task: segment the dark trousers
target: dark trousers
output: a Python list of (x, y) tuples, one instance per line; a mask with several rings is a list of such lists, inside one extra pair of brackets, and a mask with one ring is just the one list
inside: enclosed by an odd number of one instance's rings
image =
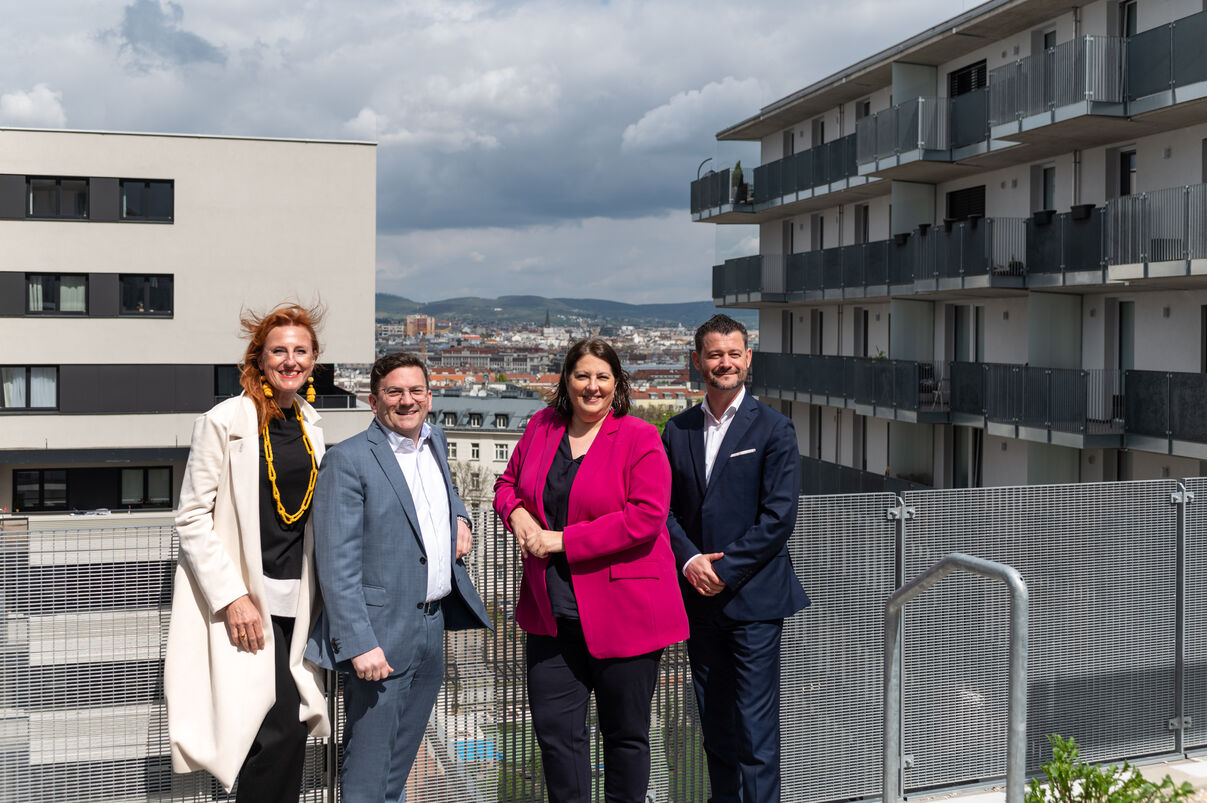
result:
[(780, 732), (779, 728), (780, 650), (783, 621), (738, 622), (719, 614), (690, 618), (691, 637), (687, 641), (695, 692), (700, 713), (711, 788), (711, 803), (775, 803), (780, 800)]
[(595, 691), (599, 728), (604, 740), (605, 800), (609, 803), (643, 803), (647, 792), (650, 769), (649, 730), (651, 705), (662, 650), (627, 658), (597, 659), (589, 654), (579, 621), (559, 619), (557, 637), (528, 635), (526, 651), (529, 699), (535, 732), (540, 746), (549, 803), (574, 803), (591, 801), (590, 740), (586, 723), (590, 692)]
[(282, 803), (296, 803), (299, 797), (308, 731), (307, 725), (299, 720), (300, 698), (297, 687), (289, 668), (289, 653), (294, 624), (294, 618), (272, 616), (271, 620), (274, 642), (276, 700), (264, 719), (240, 771), (236, 792), (238, 803), (257, 803), (261, 801), (278, 801)]

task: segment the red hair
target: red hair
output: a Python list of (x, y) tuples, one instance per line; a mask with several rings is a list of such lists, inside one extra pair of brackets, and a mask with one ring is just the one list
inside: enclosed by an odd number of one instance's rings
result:
[(273, 329), (283, 326), (296, 326), (305, 328), (310, 334), (314, 359), (316, 366), (320, 348), (316, 330), (321, 323), (323, 312), (319, 306), (307, 308), (291, 303), (282, 303), (263, 316), (249, 310), (241, 319), (241, 326), (249, 342), (240, 365), (240, 384), (254, 404), (257, 412), (258, 424), (261, 430), (269, 419), (284, 417), (276, 402), (264, 396), (260, 361), (268, 334)]

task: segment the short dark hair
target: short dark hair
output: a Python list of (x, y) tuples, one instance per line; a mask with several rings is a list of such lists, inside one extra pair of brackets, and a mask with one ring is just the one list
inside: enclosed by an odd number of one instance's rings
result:
[(406, 367), (417, 367), (421, 369), (424, 376), (425, 386), (430, 387), (430, 378), (428, 370), (423, 360), (413, 353), (405, 352), (394, 352), (378, 357), (371, 368), (370, 381), (371, 393), (375, 395), (382, 379), (396, 369)]
[(714, 333), (722, 335), (727, 335), (736, 331), (741, 333), (744, 347), (748, 347), (748, 335), (746, 327), (740, 322), (723, 313), (718, 313), (697, 328), (694, 339), (695, 349), (697, 353), (703, 352), (703, 342), (706, 335)]
[(568, 418), (572, 417), (573, 409), (568, 388), (569, 376), (579, 361), (585, 356), (593, 356), (607, 363), (615, 379), (614, 393), (611, 407), (615, 416), (620, 417), (628, 414), (631, 404), (629, 375), (622, 368), (618, 355), (610, 344), (599, 338), (587, 338), (578, 341), (571, 346), (565, 357), (557, 386), (548, 404), (562, 417)]

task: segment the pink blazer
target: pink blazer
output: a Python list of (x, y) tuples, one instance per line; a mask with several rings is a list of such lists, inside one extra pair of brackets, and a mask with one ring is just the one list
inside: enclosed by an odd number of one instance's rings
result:
[[(646, 653), (688, 638), (688, 626), (666, 524), (670, 491), (670, 466), (655, 426), (631, 416), (615, 417), (610, 412), (579, 467), (569, 498), (564, 545), (588, 651), (597, 658), (627, 657)], [(510, 514), (521, 505), (546, 527), (542, 499), (546, 478), (568, 422), (548, 407), (531, 418), (503, 474), (496, 480), (494, 508), (507, 527)], [(545, 578), (548, 559), (527, 557), (515, 620), (527, 633), (557, 635)]]

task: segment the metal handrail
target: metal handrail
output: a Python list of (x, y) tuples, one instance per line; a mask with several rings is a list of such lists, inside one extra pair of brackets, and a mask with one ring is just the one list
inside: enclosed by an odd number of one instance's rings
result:
[(918, 577), (895, 591), (885, 603), (884, 764), (883, 803), (899, 803), (902, 799), (901, 693), (902, 672), (901, 625), (904, 605), (936, 585), (949, 574), (960, 569), (1005, 582), (1011, 596), (1011, 620), (1006, 803), (1023, 803), (1025, 787), (1028, 625), (1028, 590), (1019, 572), (1007, 565), (960, 553), (950, 553)]

